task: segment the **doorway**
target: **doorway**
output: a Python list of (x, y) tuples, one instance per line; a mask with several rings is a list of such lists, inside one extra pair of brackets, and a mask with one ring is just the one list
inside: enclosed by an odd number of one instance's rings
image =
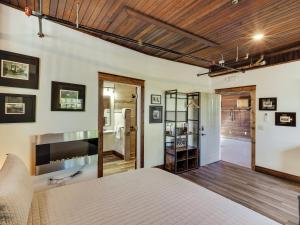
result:
[(256, 86), (247, 86), (245, 87), (240, 87), (216, 90), (216, 93), (221, 94), (221, 125), (220, 146), (221, 160), (244, 167), (250, 168), (254, 170), (255, 166), (255, 128), (256, 96)]
[(98, 157), (98, 177), (100, 177), (139, 168), (143, 168), (144, 164), (144, 140), (143, 136), (144, 132), (144, 81), (127, 77), (99, 72), (99, 95), (98, 99), (99, 105), (99, 111), (98, 122), (99, 130)]

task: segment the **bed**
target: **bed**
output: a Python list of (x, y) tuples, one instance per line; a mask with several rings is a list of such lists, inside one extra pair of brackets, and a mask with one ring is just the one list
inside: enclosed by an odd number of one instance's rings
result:
[[(75, 184), (55, 188), (42, 192), (32, 194), (32, 200), (24, 205), (13, 204), (13, 201), (18, 201), (18, 197), (22, 196), (17, 193), (15, 199), (11, 201), (12, 206), (8, 206), (10, 213), (17, 213), (22, 212), (22, 216), (16, 215), (20, 220), (15, 223), (3, 223), (11, 225), (19, 224), (30, 225), (107, 225), (185, 225), (277, 225), (280, 224), (245, 207), (184, 179), (159, 169), (150, 168), (152, 169), (143, 169), (110, 176)], [(0, 172), (0, 203), (5, 197), (1, 186), (3, 179), (2, 169)], [(24, 184), (27, 190), (30, 186), (30, 182), (26, 179), (19, 178), (20, 182)], [(5, 176), (13, 170), (4, 169)], [(19, 165), (20, 161), (14, 157), (14, 159)], [(24, 207), (27, 209), (21, 209), (18, 207)], [(0, 219), (4, 216), (0, 214)], [(26, 218), (26, 211), (28, 214)]]

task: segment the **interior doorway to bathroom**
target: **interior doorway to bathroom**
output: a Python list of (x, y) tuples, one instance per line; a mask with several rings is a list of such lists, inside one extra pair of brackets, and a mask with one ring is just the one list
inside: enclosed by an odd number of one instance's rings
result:
[(215, 90), (217, 91), (215, 92), (221, 95), (221, 141), (220, 139), (221, 147), (221, 160), (224, 161), (245, 167), (255, 169), (255, 112), (256, 102), (255, 100), (256, 86), (248, 86), (246, 87), (241, 87)]
[(127, 171), (143, 167), (144, 150), (143, 131), (143, 114), (144, 110), (143, 106), (144, 98), (144, 81), (136, 79), (104, 73), (99, 73), (99, 114), (98, 118), (99, 122), (98, 165), (98, 175), (99, 177)]

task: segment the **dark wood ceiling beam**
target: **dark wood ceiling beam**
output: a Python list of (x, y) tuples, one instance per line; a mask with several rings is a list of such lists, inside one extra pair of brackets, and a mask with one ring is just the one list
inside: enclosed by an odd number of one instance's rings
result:
[(124, 7), (126, 8), (124, 9), (127, 13), (128, 15), (136, 18), (142, 21), (147, 22), (151, 24), (153, 24), (161, 28), (165, 29), (169, 31), (183, 35), (183, 36), (199, 42), (200, 43), (208, 46), (213, 47), (218, 45), (218, 43), (212, 41), (194, 34), (172, 25), (157, 19), (148, 15), (146, 15), (140, 12), (135, 10), (128, 7)]

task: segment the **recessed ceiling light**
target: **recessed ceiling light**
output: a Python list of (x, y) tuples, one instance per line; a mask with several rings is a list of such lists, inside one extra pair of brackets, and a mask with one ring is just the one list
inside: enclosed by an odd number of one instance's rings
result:
[(253, 36), (254, 41), (255, 40), (258, 41), (263, 39), (264, 38), (264, 34), (260, 33), (256, 34)]

